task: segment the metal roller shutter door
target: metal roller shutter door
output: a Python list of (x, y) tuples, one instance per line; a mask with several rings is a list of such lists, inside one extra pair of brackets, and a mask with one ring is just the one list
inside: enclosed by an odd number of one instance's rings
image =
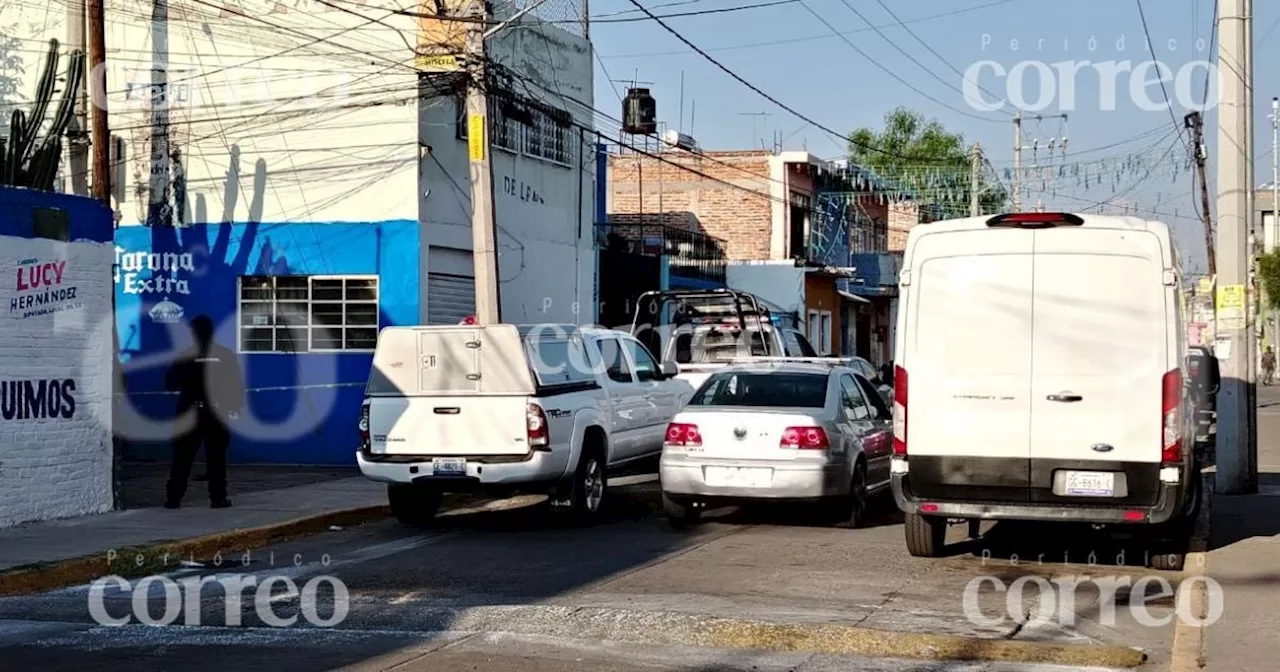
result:
[(475, 314), (475, 285), (474, 278), (428, 273), (428, 307), (427, 316), (429, 325), (457, 325), (465, 318)]

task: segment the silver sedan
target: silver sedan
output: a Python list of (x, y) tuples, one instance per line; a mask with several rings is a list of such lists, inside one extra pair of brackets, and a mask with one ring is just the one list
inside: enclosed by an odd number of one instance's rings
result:
[(678, 528), (694, 523), (707, 507), (761, 501), (822, 503), (828, 505), (837, 522), (850, 527), (861, 524), (869, 495), (888, 487), (892, 437), (889, 411), (874, 386), (856, 370), (841, 365), (787, 362), (738, 364), (712, 374), (668, 426), (659, 468), (665, 509), (669, 523)]

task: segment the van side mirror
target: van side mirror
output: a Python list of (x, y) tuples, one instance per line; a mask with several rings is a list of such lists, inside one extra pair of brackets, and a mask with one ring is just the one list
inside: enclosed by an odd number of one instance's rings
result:
[(661, 365), (661, 371), (663, 378), (669, 379), (676, 377), (679, 373), (679, 366), (673, 361), (668, 360), (663, 362)]

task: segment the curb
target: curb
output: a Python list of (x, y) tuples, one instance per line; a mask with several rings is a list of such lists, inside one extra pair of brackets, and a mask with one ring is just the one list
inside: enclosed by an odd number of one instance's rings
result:
[(698, 638), (703, 646), (793, 652), (812, 652), (826, 654), (939, 661), (1002, 662), (1058, 665), (1079, 668), (1136, 668), (1146, 662), (1148, 656), (1141, 650), (1111, 645), (1063, 644), (997, 639), (984, 639), (950, 635), (886, 631), (839, 625), (787, 625), (771, 623), (726, 622), (711, 626)]
[(577, 639), (661, 646), (687, 646), (721, 650), (802, 653), (943, 662), (956, 661), (1060, 665), (1072, 668), (1133, 669), (1146, 663), (1147, 655), (1141, 650), (1117, 645), (1047, 642), (870, 628), (854, 624), (834, 623), (779, 622), (675, 612), (560, 605), (525, 605), (437, 610), (417, 625), (428, 630), (449, 629), (470, 632), (506, 633), (547, 637), (563, 640)]
[[(1168, 672), (1197, 672), (1205, 667), (1205, 627), (1194, 623), (1187, 623), (1175, 618), (1175, 629)], [(1184, 577), (1189, 578), (1206, 575), (1209, 535), (1210, 531), (1211, 483), (1210, 477), (1205, 476), (1201, 491), (1203, 500), (1184, 564)], [(1186, 597), (1191, 614), (1199, 621), (1204, 621), (1208, 613), (1207, 585), (1205, 581), (1195, 581)], [(1179, 603), (1184, 599), (1182, 595), (1177, 595)]]
[(221, 532), (179, 540), (160, 542), (115, 550), (114, 565), (105, 552), (94, 555), (22, 566), (0, 571), (0, 597), (43, 592), (91, 582), (105, 575), (139, 576), (172, 570), (174, 566), (167, 559), (209, 558), (222, 552), (241, 552), (299, 538), (327, 530), (331, 526), (353, 526), (384, 518), (390, 514), (389, 506), (379, 505), (333, 511), (258, 527)]

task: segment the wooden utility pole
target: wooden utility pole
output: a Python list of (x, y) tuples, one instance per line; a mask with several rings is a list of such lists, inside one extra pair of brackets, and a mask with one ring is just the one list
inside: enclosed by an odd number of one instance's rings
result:
[(1193, 112), (1185, 116), (1185, 126), (1191, 130), (1193, 141), (1192, 149), (1197, 169), (1197, 177), (1200, 188), (1201, 210), (1205, 239), (1208, 273), (1212, 278), (1216, 273), (1216, 260), (1213, 225), (1210, 210), (1210, 198), (1206, 173), (1207, 151), (1204, 144), (1203, 135), (1203, 118), (1199, 112)]
[(980, 144), (975, 143), (972, 148), (971, 156), (970, 195), (970, 216), (976, 217), (982, 215), (980, 204), (980, 183), (981, 165), (982, 157)]
[[(89, 102), (87, 94), (87, 78), (81, 78), (79, 90), (75, 92), (75, 112), (67, 129), (70, 185), (72, 194), (82, 196), (89, 196), (89, 149), (88, 118)], [(87, 14), (85, 0), (67, 0), (67, 49), (69, 54), (79, 51), (87, 54), (86, 30), (87, 26)]]
[(490, 18), (486, 1), (473, 0), (471, 16), (477, 20), (469, 23), (466, 44), (466, 65), (468, 73), (466, 102), (469, 151), (476, 317), (479, 324), (492, 324), (501, 322), (497, 268), (496, 227), (489, 131), (486, 54), (484, 42), (487, 23)]
[(88, 60), (90, 88), (92, 96), (92, 115), (90, 144), (92, 155), (92, 196), (110, 208), (110, 136), (108, 122), (105, 33), (104, 0), (87, 0), (89, 43)]

